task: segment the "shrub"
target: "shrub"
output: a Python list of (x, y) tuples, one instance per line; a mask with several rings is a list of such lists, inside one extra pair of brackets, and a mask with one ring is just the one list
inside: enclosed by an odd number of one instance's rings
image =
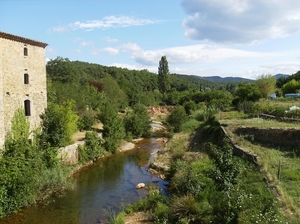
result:
[(150, 117), (144, 105), (140, 104), (136, 104), (132, 107), (132, 111), (127, 112), (127, 113), (124, 119), (124, 125), (128, 136), (132, 136), (133, 138), (146, 137), (149, 135), (151, 127), (150, 124), (151, 122)]
[(171, 215), (178, 220), (185, 218), (189, 220), (190, 221), (195, 220), (199, 211), (196, 199), (191, 195), (188, 194), (180, 197), (174, 197), (171, 202)]
[(174, 111), (173, 110), (169, 116), (168, 116), (166, 121), (168, 125), (169, 129), (173, 130), (175, 132), (179, 132), (181, 129), (181, 125), (186, 121), (188, 117), (186, 113), (184, 108), (182, 106), (178, 106)]
[(199, 125), (200, 124), (199, 121), (198, 121), (195, 119), (189, 119), (189, 120), (182, 124), (181, 128), (182, 132), (189, 133), (193, 132)]
[(93, 119), (90, 117), (85, 115), (81, 117), (78, 120), (77, 125), (79, 130), (91, 130), (93, 125)]
[(80, 148), (79, 149), (79, 160), (83, 162), (88, 161), (94, 161), (100, 157), (101, 156), (105, 154), (105, 151), (102, 146), (102, 142), (97, 133), (95, 132), (86, 132), (85, 138), (85, 142), (84, 147)]

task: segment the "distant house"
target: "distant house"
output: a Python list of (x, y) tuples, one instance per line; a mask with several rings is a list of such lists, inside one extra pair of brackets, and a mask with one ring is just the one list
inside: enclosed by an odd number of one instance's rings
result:
[(300, 93), (288, 93), (290, 94), (285, 94), (285, 98), (295, 98), (300, 97)]
[(45, 43), (22, 37), (6, 33), (0, 31), (0, 147), (2, 147), (4, 143), (6, 133), (11, 129), (11, 120), (15, 111), (19, 108), (23, 108), (30, 124), (30, 128), (33, 129), (40, 124), (40, 119), (39, 115), (43, 113), (47, 105), (46, 78), (45, 53), (45, 47), (48, 45)]

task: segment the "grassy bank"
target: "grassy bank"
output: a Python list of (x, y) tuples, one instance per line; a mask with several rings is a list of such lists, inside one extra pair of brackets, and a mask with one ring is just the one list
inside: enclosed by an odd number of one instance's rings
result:
[(300, 205), (299, 194), (300, 174), (299, 153), (299, 148), (281, 147), (271, 147), (265, 144), (254, 142), (234, 134), (233, 131), (237, 126), (256, 127), (291, 128), (299, 128), (299, 125), (274, 121), (268, 121), (260, 119), (233, 120), (221, 121), (228, 124), (226, 128), (231, 138), (233, 138), (236, 143), (243, 148), (254, 153), (260, 157), (260, 164), (262, 168), (262, 171), (268, 179), (271, 188), (274, 189), (274, 193), (278, 200), (280, 209), (284, 215), (295, 222), (300, 219)]
[[(160, 195), (156, 189), (149, 190), (149, 196), (123, 210), (122, 217), (116, 223), (124, 223), (125, 218), (124, 213), (144, 212), (153, 223), (296, 223), (299, 218), (298, 173), (299, 167), (297, 163), (298, 157), (282, 150), (270, 148), (261, 145), (257, 145), (237, 137), (240, 146), (259, 155), (261, 159), (263, 170), (243, 158), (233, 156), (229, 147), (225, 142), (220, 146), (208, 144), (201, 141), (207, 137), (199, 130), (191, 134), (185, 133), (175, 134), (172, 138), (159, 153), (153, 164), (158, 168), (158, 164), (165, 164), (170, 169), (161, 169), (170, 182), (168, 199)], [(232, 120), (226, 120), (227, 127), (251, 124), (250, 120), (257, 121), (257, 119), (236, 119), (236, 123)], [(268, 126), (274, 127), (274, 122), (259, 120), (262, 128)], [(207, 128), (207, 124), (201, 126)], [(270, 181), (266, 181), (266, 175)], [(282, 122), (276, 126), (283, 125)]]

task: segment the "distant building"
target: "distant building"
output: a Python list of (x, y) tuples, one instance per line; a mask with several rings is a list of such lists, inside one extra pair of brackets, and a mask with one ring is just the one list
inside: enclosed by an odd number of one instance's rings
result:
[(45, 53), (45, 47), (48, 45), (45, 43), (22, 37), (6, 33), (0, 31), (0, 148), (3, 146), (6, 133), (11, 129), (11, 120), (16, 110), (20, 108), (23, 108), (30, 124), (31, 131), (40, 124), (40, 119), (39, 115), (43, 113), (47, 105), (46, 78)]
[(300, 93), (288, 93), (290, 94), (285, 94), (285, 98), (296, 98), (300, 97)]

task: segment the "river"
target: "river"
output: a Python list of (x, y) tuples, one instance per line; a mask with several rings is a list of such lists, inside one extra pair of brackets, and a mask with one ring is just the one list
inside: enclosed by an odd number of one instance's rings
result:
[(159, 150), (161, 145), (156, 142), (157, 138), (149, 138), (138, 143), (135, 149), (119, 153), (100, 159), (90, 166), (84, 168), (75, 174), (76, 186), (74, 190), (66, 192), (64, 196), (59, 198), (55, 198), (46, 206), (37, 205), (26, 208), (17, 213), (3, 219), (0, 219), (0, 223), (17, 224), (82, 224), (101, 223), (107, 216), (108, 211), (119, 212), (126, 204), (135, 202), (147, 194), (147, 189), (136, 189), (136, 184), (141, 183), (157, 185), (161, 192), (165, 195), (167, 182), (157, 177), (152, 175), (147, 171), (151, 158), (151, 154)]

